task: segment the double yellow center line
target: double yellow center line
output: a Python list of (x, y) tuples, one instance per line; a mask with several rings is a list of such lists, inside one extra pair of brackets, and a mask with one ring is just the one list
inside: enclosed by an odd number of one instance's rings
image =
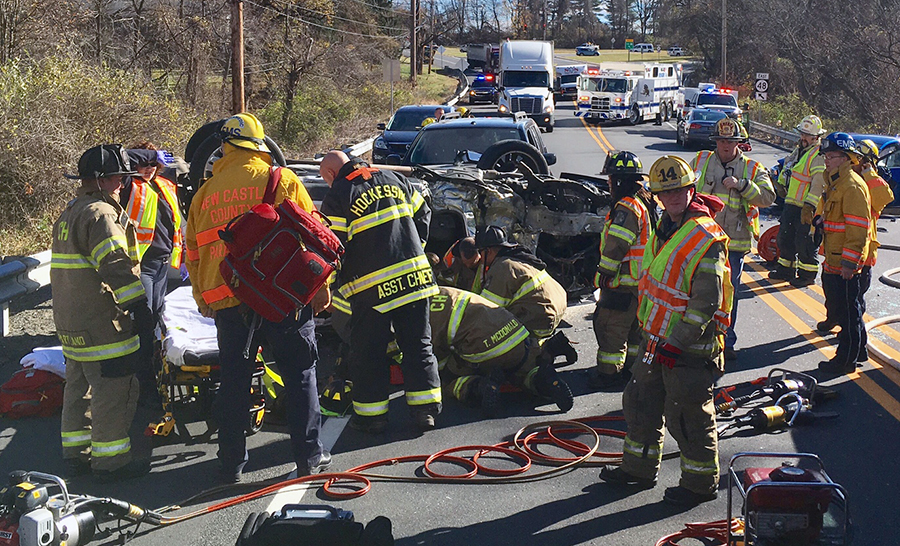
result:
[[(814, 321), (818, 322), (824, 319), (824, 305), (801, 289), (796, 289), (785, 283), (774, 285), (767, 281), (763, 281), (763, 276), (766, 272), (765, 268), (755, 262), (747, 262), (742, 277), (743, 284), (783, 319), (800, 335), (821, 352), (827, 359), (835, 355), (835, 347), (823, 338), (778, 299), (774, 294), (784, 294)], [(867, 374), (872, 370), (850, 372), (847, 376), (853, 381), (876, 402), (900, 422), (900, 402), (892, 396)], [(894, 383), (900, 387), (900, 372), (892, 367), (885, 367), (870, 358), (869, 363), (875, 370), (879, 371)], [(869, 342), (887, 354), (900, 356), (899, 352), (873, 336), (869, 336)], [(900, 335), (894, 330), (885, 328), (883, 331), (896, 340), (900, 340)], [(812, 290), (823, 297), (820, 286), (812, 285)], [(865, 320), (869, 322), (873, 318), (866, 314)]]
[[(605, 136), (599, 126), (592, 126), (587, 123), (585, 117), (579, 117), (579, 119), (588, 132), (591, 137), (604, 152), (608, 153), (614, 149)], [(578, 107), (577, 100), (574, 104), (577, 112)]]

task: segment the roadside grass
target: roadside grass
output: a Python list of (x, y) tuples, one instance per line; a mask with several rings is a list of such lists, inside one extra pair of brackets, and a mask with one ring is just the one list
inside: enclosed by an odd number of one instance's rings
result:
[[(424, 65), (422, 74), (418, 75), (416, 79), (417, 86), (411, 90), (412, 98), (411, 104), (437, 104), (442, 103), (452, 97), (458, 84), (458, 80), (438, 73), (438, 68), (433, 67), (429, 75), (428, 66)], [(401, 61), (401, 80), (404, 85), (409, 86), (410, 65), (407, 58), (405, 63)], [(395, 107), (401, 106), (395, 103)]]

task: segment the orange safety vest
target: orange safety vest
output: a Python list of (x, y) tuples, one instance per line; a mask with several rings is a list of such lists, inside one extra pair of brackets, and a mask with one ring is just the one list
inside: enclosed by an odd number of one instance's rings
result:
[[(127, 215), (136, 228), (138, 257), (142, 259), (152, 242), (154, 237), (159, 209), (158, 199), (160, 194), (172, 210), (174, 231), (172, 235), (173, 247), (169, 264), (174, 268), (179, 268), (182, 264), (184, 243), (182, 227), (183, 219), (177, 195), (177, 189), (175, 184), (164, 177), (157, 176), (148, 182), (138, 176), (134, 178), (132, 184), (132, 190), (125, 208)], [(155, 183), (159, 193), (149, 186)]]
[[(638, 317), (646, 333), (661, 339), (667, 339), (675, 326), (684, 318), (690, 296), (694, 274), (702, 258), (714, 242), (721, 241), (727, 244), (728, 237), (719, 225), (710, 217), (689, 218), (670, 239), (657, 248), (659, 241), (655, 233), (646, 249), (643, 260), (643, 273), (639, 285), (639, 304)], [(726, 269), (723, 281), (724, 295), (713, 317), (718, 332), (723, 335), (730, 323), (733, 290), (729, 273)], [(712, 347), (691, 347), (700, 350), (712, 349)]]
[[(640, 233), (634, 234), (619, 225), (611, 225), (615, 204), (606, 217), (606, 222), (601, 235), (600, 250), (604, 248), (605, 242), (610, 232), (620, 232), (625, 237), (636, 236), (635, 242), (631, 245), (619, 266), (618, 273), (609, 286), (610, 288), (629, 287), (637, 287), (639, 281), (644, 250), (652, 232), (652, 227), (648, 210), (646, 206), (639, 198), (627, 196), (620, 199), (616, 204), (621, 204), (630, 211), (638, 218)], [(599, 278), (595, 278), (595, 287), (599, 282)], [(605, 260), (601, 254), (601, 263)], [(622, 268), (623, 264), (627, 264), (626, 268)]]

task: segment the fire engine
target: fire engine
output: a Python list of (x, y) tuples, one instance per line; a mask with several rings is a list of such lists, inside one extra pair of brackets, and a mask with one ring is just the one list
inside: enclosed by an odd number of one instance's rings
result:
[(667, 121), (674, 111), (676, 93), (679, 88), (682, 74), (677, 66), (670, 64), (645, 64), (641, 70), (615, 70), (611, 69), (591, 70), (578, 78), (578, 108), (574, 115), (593, 122), (602, 121), (627, 120), (633, 125), (658, 117)]

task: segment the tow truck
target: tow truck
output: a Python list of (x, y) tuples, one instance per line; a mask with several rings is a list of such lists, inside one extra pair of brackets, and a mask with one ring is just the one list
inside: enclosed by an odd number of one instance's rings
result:
[(591, 122), (608, 121), (627, 121), (633, 125), (658, 117), (665, 121), (674, 113), (676, 93), (679, 88), (681, 77), (679, 68), (670, 64), (645, 64), (642, 70), (616, 70), (610, 69), (590, 70), (578, 78), (578, 92), (576, 117), (582, 117)]

